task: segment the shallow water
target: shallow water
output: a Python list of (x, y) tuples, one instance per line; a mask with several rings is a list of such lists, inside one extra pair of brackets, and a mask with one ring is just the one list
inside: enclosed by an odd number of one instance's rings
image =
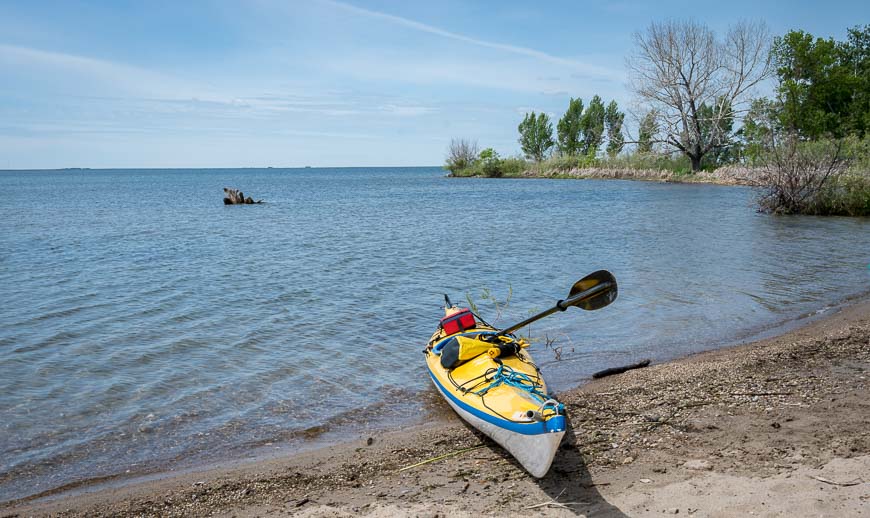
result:
[[(470, 292), (488, 320), (495, 320), (495, 309), (480, 298), (484, 287), (504, 299), (511, 287), (513, 296), (497, 323), (509, 324), (560, 299), (575, 280), (600, 267), (614, 272), (621, 291), (615, 304), (594, 313), (573, 310), (533, 324), (534, 353), (553, 390), (576, 386), (596, 370), (642, 358), (666, 359), (739, 341), (870, 290), (870, 219), (760, 216), (752, 208), (752, 192), (748, 188), (607, 181), (446, 179), (438, 168), (167, 170), (0, 172), (0, 215), (4, 224), (0, 239), (0, 439), (0, 501), (92, 477), (139, 472), (247, 454), (257, 448), (298, 444), (332, 435), (401, 426), (445, 410), (427, 381), (421, 350), (442, 313), (443, 292), (460, 301)], [(240, 187), (267, 205), (226, 207), (221, 204), (222, 186)], [(546, 336), (561, 353), (561, 360), (542, 342)]]

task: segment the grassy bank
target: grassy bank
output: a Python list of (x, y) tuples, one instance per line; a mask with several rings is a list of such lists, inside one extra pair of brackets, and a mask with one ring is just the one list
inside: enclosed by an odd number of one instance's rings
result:
[(599, 158), (577, 157), (553, 157), (537, 163), (518, 158), (507, 158), (490, 161), (477, 160), (467, 167), (453, 171), (448, 175), (454, 177), (529, 178), (596, 179), (620, 179), (663, 182), (706, 183), (730, 185), (755, 185), (755, 168), (730, 165), (694, 173), (691, 172), (691, 165), (687, 158), (653, 154), (634, 154), (625, 156)]
[[(614, 179), (682, 183), (702, 183), (724, 185), (745, 185), (759, 188), (761, 202), (759, 209), (766, 212), (820, 215), (870, 216), (870, 154), (868, 140), (858, 142), (859, 149), (849, 150), (850, 165), (831, 175), (821, 184), (815, 175), (822, 174), (824, 167), (807, 159), (800, 163), (759, 164), (755, 166), (731, 164), (693, 172), (688, 157), (653, 154), (634, 154), (623, 156), (598, 158), (580, 157), (553, 157), (537, 163), (519, 158), (493, 158), (473, 161), (469, 166), (451, 171), (450, 177), (590, 179)], [(786, 204), (780, 199), (774, 200), (774, 208), (767, 207), (772, 190), (778, 198), (800, 199), (793, 210), (781, 210)], [(818, 170), (806, 172), (814, 166)]]

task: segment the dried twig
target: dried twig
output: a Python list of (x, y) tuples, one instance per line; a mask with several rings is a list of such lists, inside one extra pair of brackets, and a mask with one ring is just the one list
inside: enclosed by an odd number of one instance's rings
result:
[(841, 486), (852, 486), (860, 484), (864, 481), (860, 478), (847, 482), (840, 483), (832, 481), (823, 477), (811, 475), (809, 477), (824, 483), (832, 485)]
[(733, 396), (763, 396), (784, 395), (793, 395), (793, 392), (734, 392), (730, 394)]
[(568, 509), (570, 508), (567, 506), (577, 505), (588, 505), (588, 502), (564, 502), (566, 503), (557, 502), (558, 498), (560, 498), (566, 489), (564, 489), (555, 497), (548, 501), (536, 504), (531, 505), (524, 508), (525, 509), (533, 509), (543, 507), (548, 507), (553, 506)]
[(479, 449), (484, 447), (486, 445), (480, 444), (475, 446), (454, 451), (449, 453), (425, 460), (421, 462), (401, 468), (398, 472), (404, 471), (410, 469), (441, 460), (474, 450)]

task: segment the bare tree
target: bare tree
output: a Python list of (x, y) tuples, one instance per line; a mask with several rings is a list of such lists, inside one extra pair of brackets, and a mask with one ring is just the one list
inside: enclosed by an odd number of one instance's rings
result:
[(769, 54), (770, 37), (767, 27), (762, 23), (741, 22), (731, 27), (723, 40), (718, 40), (712, 30), (706, 26), (692, 21), (670, 21), (663, 23), (652, 23), (644, 33), (634, 33), (636, 50), (627, 62), (632, 88), (643, 104), (656, 115), (656, 125), (661, 131), (657, 141), (671, 146), (689, 157), (694, 171), (700, 170), (702, 158), (712, 150), (726, 146), (730, 141), (730, 121), (746, 109), (752, 89), (771, 74)]
[(450, 143), (446, 160), (445, 168), (452, 172), (456, 172), (471, 166), (478, 156), (479, 150), (477, 141), (461, 138), (453, 138)]

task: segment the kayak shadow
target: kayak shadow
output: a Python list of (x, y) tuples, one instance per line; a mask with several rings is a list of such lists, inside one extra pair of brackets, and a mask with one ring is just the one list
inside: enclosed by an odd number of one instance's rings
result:
[[(579, 516), (610, 518), (625, 518), (629, 516), (608, 502), (599, 492), (587, 468), (577, 443), (573, 428), (568, 416), (566, 434), (546, 476), (538, 480), (530, 476), (510, 454), (484, 434), (464, 421), (460, 421), (468, 430), (476, 435), (489, 449), (503, 458), (525, 473), (529, 480), (533, 482), (553, 501), (564, 506), (559, 506), (561, 511), (567, 511)], [(541, 506), (541, 510), (546, 511), (548, 506)], [(552, 505), (550, 509), (558, 506)]]
[(564, 504), (573, 514), (594, 517), (620, 518), (629, 516), (608, 502), (599, 492), (587, 468), (579, 447), (569, 417), (565, 437), (546, 476), (535, 481), (540, 488), (554, 501)]

